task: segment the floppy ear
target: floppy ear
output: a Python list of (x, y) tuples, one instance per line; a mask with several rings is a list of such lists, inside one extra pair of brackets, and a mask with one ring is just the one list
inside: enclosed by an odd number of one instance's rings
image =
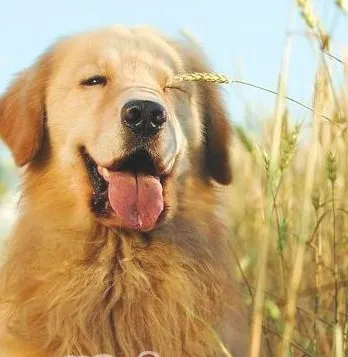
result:
[[(231, 124), (217, 84), (209, 82), (198, 82), (197, 85), (201, 103), (200, 104), (202, 113), (204, 128), (204, 158), (205, 168), (208, 175), (210, 177), (220, 184), (227, 185), (232, 182), (232, 173), (230, 152), (232, 131)], [(195, 52), (190, 50), (188, 54), (188, 69), (192, 72), (210, 72), (212, 71), (204, 61), (204, 54)]]
[(44, 57), (40, 58), (36, 64), (28, 69), (20, 73), (0, 99), (0, 136), (11, 150), (17, 166), (22, 166), (29, 162), (36, 154), (40, 148), (43, 131), (45, 108), (45, 90), (48, 77), (49, 67), (49, 56), (45, 55)]

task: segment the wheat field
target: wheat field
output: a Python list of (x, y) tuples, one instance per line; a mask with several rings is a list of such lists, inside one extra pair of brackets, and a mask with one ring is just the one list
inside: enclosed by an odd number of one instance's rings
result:
[[(292, 98), (286, 98), (287, 69), (290, 53), (285, 46), (273, 117), (261, 123), (258, 135), (250, 133), (241, 126), (235, 126), (236, 137), (233, 150), (235, 178), (229, 194), (231, 225), (234, 249), (239, 263), (240, 280), (246, 285), (246, 298), (252, 309), (252, 338), (249, 357), (257, 357), (263, 340), (265, 355), (279, 357), (312, 356), (339, 357), (348, 356), (348, 202), (348, 119), (347, 76), (348, 62), (343, 58), (334, 57), (330, 52), (331, 38), (317, 18), (309, 1), (297, 0), (297, 9), (313, 37), (318, 56), (317, 70), (313, 86), (312, 103), (304, 109), (311, 111), (311, 120), (304, 122), (295, 122), (289, 115), (287, 107)], [(330, 66), (333, 60), (340, 65), (342, 81), (340, 85), (335, 84)], [(335, 1), (341, 10), (346, 10), (344, 1)]]

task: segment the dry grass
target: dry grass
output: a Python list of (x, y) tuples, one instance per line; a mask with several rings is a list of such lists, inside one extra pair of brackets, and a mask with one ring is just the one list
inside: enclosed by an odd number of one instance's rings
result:
[[(264, 137), (258, 140), (250, 137), (246, 131), (239, 127), (236, 131), (239, 138), (234, 147), (235, 167), (235, 181), (231, 191), (231, 224), (238, 256), (251, 293), (251, 302), (255, 307), (254, 320), (264, 313), (263, 323), (266, 342), (271, 351), (266, 356), (348, 356), (348, 291), (346, 282), (348, 278), (347, 251), (348, 246), (347, 221), (348, 166), (347, 119), (345, 100), (341, 98), (339, 107), (331, 101), (326, 89), (325, 70), (321, 67), (318, 73), (313, 103), (316, 112), (331, 107), (333, 119), (337, 125), (333, 125), (314, 113), (310, 132), (303, 126), (292, 124), (284, 110), (281, 120), (281, 128), (277, 142), (279, 142), (277, 160), (272, 162), (272, 145), (276, 140), (269, 137), (270, 128), (275, 132), (277, 127), (273, 121), (265, 126)], [(262, 312), (259, 307), (256, 294), (259, 289), (266, 293)], [(265, 256), (263, 245), (269, 245)], [(266, 280), (261, 277), (266, 270)]]
[[(331, 39), (315, 14), (310, 1), (298, 0), (297, 3), (301, 16), (314, 36), (318, 51), (317, 75), (314, 85), (311, 106), (287, 97), (287, 64), (291, 56), (291, 40), (286, 43), (278, 88), (274, 91), (246, 82), (213, 73), (195, 73), (178, 76), (172, 80), (205, 81), (248, 85), (277, 94), (274, 117), (260, 126), (260, 136), (254, 137), (242, 127), (236, 127), (235, 131), (237, 139), (234, 144), (234, 156), (235, 180), (230, 192), (230, 211), (235, 250), (240, 264), (240, 278), (246, 283), (250, 304), (253, 308), (252, 325), (252, 338), (249, 357), (257, 357), (262, 339), (266, 357), (312, 356), (339, 357), (348, 356), (348, 245), (348, 126), (348, 101), (346, 88), (334, 86), (327, 57), (335, 58), (329, 52)], [(312, 121), (296, 125), (288, 116), (287, 99), (299, 104), (312, 111)], [(342, 65), (341, 77), (347, 85), (347, 63), (336, 58)], [(336, 5), (343, 11), (347, 8), (345, 1), (336, 1)]]

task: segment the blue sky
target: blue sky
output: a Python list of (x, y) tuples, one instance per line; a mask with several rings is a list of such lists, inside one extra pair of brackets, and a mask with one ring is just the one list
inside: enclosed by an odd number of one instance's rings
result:
[[(215, 69), (231, 76), (241, 77), (246, 80), (272, 89), (276, 88), (277, 79), (284, 42), (285, 34), (289, 27), (292, 0), (251, 0), (247, 1), (225, 0), (132, 0), (61, 0), (52, 2), (39, 0), (11, 0), (0, 5), (0, 92), (2, 92), (15, 73), (24, 67), (30, 65), (39, 54), (56, 39), (65, 35), (110, 24), (146, 24), (156, 27), (170, 36), (179, 36), (179, 30), (183, 28), (192, 33), (203, 46)], [(316, 58), (308, 40), (302, 36), (295, 36), (290, 66), (289, 95), (309, 103)], [(256, 90), (245, 88), (236, 85), (223, 89), (234, 121), (241, 122), (251, 112), (257, 117), (271, 113), (274, 105), (274, 96)], [(334, 6), (334, 0), (313, 0), (316, 6), (316, 11), (335, 39), (332, 52), (341, 57), (343, 48), (348, 42), (348, 27), (347, 18), (339, 13)], [(302, 20), (296, 15), (291, 29), (299, 32), (306, 30)], [(306, 112), (297, 109), (293, 111), (297, 117), (306, 116)], [(334, 64), (334, 70), (341, 71), (339, 64)], [(247, 104), (249, 110), (245, 110)]]

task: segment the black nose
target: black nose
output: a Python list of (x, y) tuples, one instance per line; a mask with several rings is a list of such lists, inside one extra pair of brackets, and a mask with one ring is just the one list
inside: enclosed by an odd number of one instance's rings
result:
[(163, 128), (167, 118), (167, 114), (165, 108), (158, 103), (152, 101), (142, 100), (132, 100), (125, 104), (121, 112), (121, 118), (124, 124), (135, 134), (140, 135), (144, 137), (149, 136), (156, 134), (159, 130)]

